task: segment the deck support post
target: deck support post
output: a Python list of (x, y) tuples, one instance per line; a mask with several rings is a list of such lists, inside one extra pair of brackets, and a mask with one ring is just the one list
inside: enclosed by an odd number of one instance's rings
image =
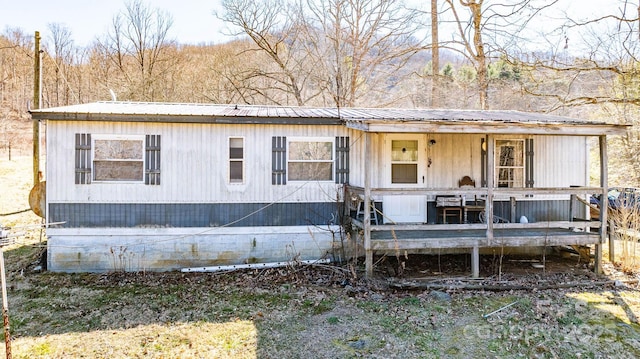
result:
[(479, 262), (480, 264), (479, 255), (479, 247), (475, 245), (472, 249), (471, 257), (472, 277), (475, 278), (479, 278)]
[(608, 235), (609, 255), (609, 262), (611, 263), (615, 263), (615, 242), (618, 238), (618, 236), (613, 228), (613, 223), (609, 223), (608, 225), (609, 231)]
[(519, 222), (517, 218), (516, 217), (516, 207), (517, 205), (516, 198), (512, 196), (511, 198), (510, 196), (510, 221), (513, 223)]
[[(602, 192), (600, 210), (600, 217), (599, 219), (601, 224), (600, 231), (600, 241), (595, 247), (595, 256), (594, 271), (597, 275), (602, 273), (602, 247), (607, 238), (608, 224), (608, 215), (607, 211), (608, 207), (608, 165), (607, 144), (606, 135), (601, 135), (599, 138), (600, 166), (600, 185), (602, 188)], [(610, 250), (609, 255), (609, 259), (612, 263), (614, 259), (613, 255), (614, 251), (613, 248), (615, 244), (613, 239), (610, 235), (609, 242)]]
[(365, 259), (365, 269), (367, 278), (371, 278), (373, 274), (373, 251), (371, 245), (371, 213), (370, 209), (371, 203), (371, 161), (367, 160), (367, 155), (371, 153), (371, 136), (370, 132), (365, 132), (364, 137), (364, 152), (362, 155), (362, 160), (364, 164), (364, 208), (365, 208), (363, 216)]

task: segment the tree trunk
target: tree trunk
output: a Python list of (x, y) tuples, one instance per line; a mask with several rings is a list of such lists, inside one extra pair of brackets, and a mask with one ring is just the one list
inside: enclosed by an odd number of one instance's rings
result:
[(438, 27), (438, 23), (437, 0), (431, 0), (431, 15), (432, 55), (432, 72), (431, 95), (431, 108), (438, 108), (440, 105), (440, 92), (439, 69), (439, 48)]
[(469, 6), (472, 12), (473, 30), (474, 33), (473, 38), (473, 45), (475, 49), (475, 57), (477, 69), (479, 90), (479, 96), (480, 108), (483, 110), (489, 110), (488, 99), (488, 79), (486, 57), (484, 49), (484, 45), (482, 39), (482, 1), (477, 2), (470, 2)]

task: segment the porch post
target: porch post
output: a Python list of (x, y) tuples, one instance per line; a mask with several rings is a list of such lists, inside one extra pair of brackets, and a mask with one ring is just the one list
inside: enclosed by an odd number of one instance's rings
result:
[[(493, 228), (493, 196), (495, 164), (495, 157), (494, 153), (495, 149), (493, 135), (487, 135), (486, 140), (486, 178), (487, 194), (485, 204), (486, 237), (487, 245), (491, 245), (494, 237)], [(477, 278), (479, 277), (480, 271), (479, 246), (477, 245), (472, 248), (472, 257), (471, 261), (472, 267), (472, 277)]]
[(492, 243), (494, 235), (493, 230), (493, 206), (495, 179), (495, 144), (493, 135), (487, 135), (487, 197), (485, 205), (485, 217), (487, 226), (486, 235), (488, 244)]
[(367, 157), (367, 155), (371, 153), (371, 143), (370, 132), (364, 132), (364, 151), (360, 159), (364, 162), (364, 212), (363, 216), (365, 257), (365, 263), (366, 277), (371, 278), (373, 274), (373, 252), (371, 246), (371, 216), (370, 218), (371, 210), (371, 164)]
[[(594, 271), (597, 275), (602, 273), (602, 247), (607, 239), (608, 219), (608, 197), (608, 167), (607, 144), (606, 135), (601, 135), (599, 138), (600, 162), (600, 184), (603, 192), (600, 207), (600, 217), (599, 219), (601, 223), (600, 234), (600, 241), (595, 247), (595, 256)], [(614, 248), (615, 244), (614, 240), (614, 236), (609, 236), (609, 259), (613, 264), (614, 258)]]

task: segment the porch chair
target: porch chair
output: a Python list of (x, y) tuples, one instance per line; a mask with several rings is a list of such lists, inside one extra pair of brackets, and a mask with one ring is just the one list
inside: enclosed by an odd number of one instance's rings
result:
[(462, 198), (458, 196), (437, 196), (436, 199), (436, 207), (438, 211), (438, 219), (442, 219), (442, 224), (447, 224), (447, 218), (454, 218), (458, 220), (458, 223), (463, 223), (463, 215)]
[[(483, 199), (479, 199), (477, 195), (470, 196), (462, 195), (463, 219), (463, 223), (469, 223), (468, 213), (470, 212), (481, 213), (485, 209), (485, 204)], [(458, 182), (458, 186), (461, 188), (475, 188), (476, 184), (475, 181), (468, 176), (463, 176)]]
[[(438, 210), (438, 219), (442, 217), (442, 222), (446, 224), (448, 220), (448, 218), (457, 219), (458, 223), (468, 223), (468, 210), (477, 211), (485, 207), (478, 204), (477, 196), (474, 196), (473, 203), (469, 200), (468, 202), (464, 195), (456, 195), (454, 196), (440, 196), (436, 197), (436, 206)], [(463, 176), (458, 182), (458, 188), (475, 188), (475, 181), (468, 176)]]
[[(436, 204), (438, 219), (442, 218), (442, 223), (447, 224), (449, 218), (453, 219), (457, 219), (457, 223), (463, 223), (463, 212), (464, 200), (461, 195), (456, 195), (452, 196), (436, 196)], [(469, 181), (473, 182), (470, 177), (466, 176), (458, 182), (459, 188), (462, 185), (468, 185)]]

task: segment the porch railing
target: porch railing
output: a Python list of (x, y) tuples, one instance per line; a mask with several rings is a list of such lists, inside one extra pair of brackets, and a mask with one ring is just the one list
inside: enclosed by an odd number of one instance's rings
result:
[[(582, 231), (591, 233), (595, 229), (593, 236), (599, 236), (596, 240), (600, 244), (606, 242), (607, 218), (606, 210), (600, 211), (599, 218), (587, 220), (574, 220), (580, 206), (586, 209), (585, 199), (592, 195), (606, 197), (606, 188), (599, 187), (529, 188), (377, 188), (370, 188), (368, 191), (361, 187), (344, 185), (344, 198), (348, 213), (358, 209), (350, 206), (360, 201), (365, 207), (362, 220), (356, 218), (351, 221), (364, 232), (364, 245), (366, 254), (367, 274), (372, 271), (372, 261), (373, 249), (371, 237), (371, 233), (376, 231), (407, 230), (427, 231), (458, 230), (485, 230), (483, 245), (492, 245), (495, 230), (510, 229), (534, 230), (560, 228)], [(372, 224), (369, 209), (373, 199), (385, 196), (400, 196), (402, 195), (447, 196), (464, 196), (470, 198), (477, 197), (484, 200), (484, 222), (478, 223), (434, 224), (420, 223), (394, 223)], [(534, 221), (526, 223), (494, 223), (494, 202), (509, 201), (514, 209), (517, 201), (538, 197), (550, 201), (555, 199), (542, 197), (559, 195), (570, 196), (569, 211), (566, 217), (569, 220), (556, 220)], [(473, 275), (477, 277), (478, 269), (478, 244), (473, 244), (472, 261)], [(368, 199), (365, 193), (370, 193)], [(385, 215), (383, 206), (382, 215)], [(583, 201), (577, 201), (581, 197)]]
[[(463, 196), (467, 198), (480, 198), (484, 203), (485, 222), (481, 223), (429, 224), (401, 223), (392, 223), (373, 225), (369, 226), (371, 231), (397, 229), (402, 225), (402, 229), (413, 230), (477, 229), (528, 228), (574, 228), (578, 229), (591, 228), (601, 228), (602, 224), (599, 219), (586, 221), (574, 221), (581, 202), (576, 199), (585, 198), (591, 195), (600, 195), (605, 193), (605, 189), (598, 187), (537, 188), (495, 188), (491, 191), (485, 187), (483, 188), (429, 188), (425, 189), (411, 188), (372, 188), (369, 202), (373, 203), (372, 198), (379, 198), (385, 196), (420, 195), (429, 196)], [(495, 223), (493, 207), (495, 202), (510, 201), (513, 208), (518, 200), (547, 195), (570, 195), (569, 213), (567, 215), (568, 220), (539, 221), (526, 223)], [(357, 210), (354, 203), (366, 201), (364, 188), (355, 186), (345, 186), (345, 202), (349, 206), (347, 210)], [(364, 217), (363, 220), (354, 219), (356, 224), (364, 228)], [(380, 214), (384, 217), (384, 208)]]

